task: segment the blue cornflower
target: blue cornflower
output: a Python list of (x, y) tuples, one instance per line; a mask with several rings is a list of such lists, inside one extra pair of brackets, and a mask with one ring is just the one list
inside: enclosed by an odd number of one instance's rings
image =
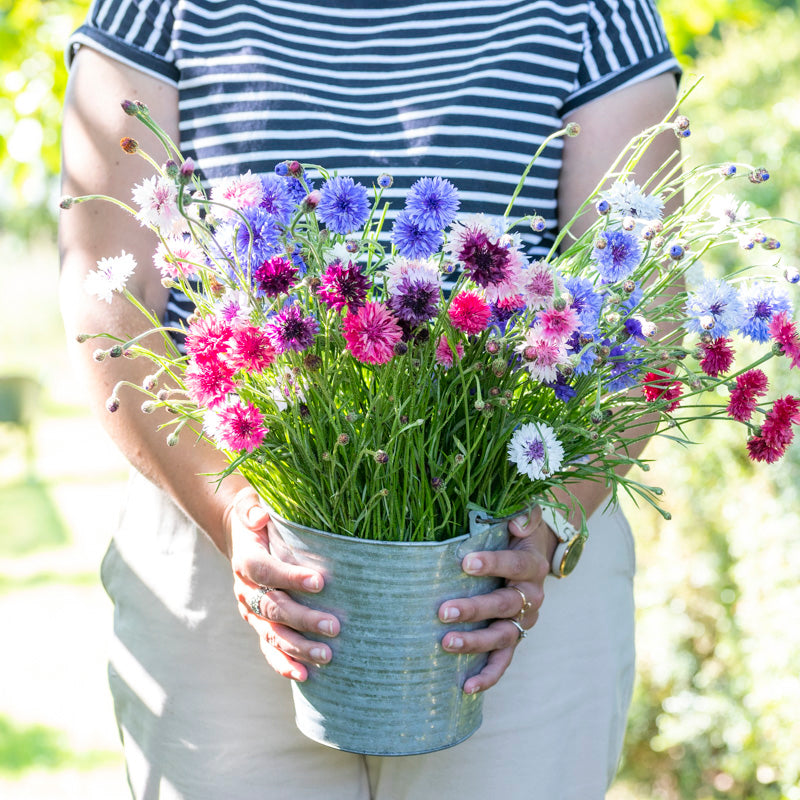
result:
[(314, 183), (310, 179), (307, 172), (303, 171), (301, 179), (288, 173), (285, 178), (285, 184), (289, 195), (294, 205), (299, 205), (310, 192), (314, 190)]
[(579, 376), (588, 375), (596, 366), (596, 360), (597, 352), (596, 345), (593, 343), (584, 349), (586, 343), (582, 343), (580, 335), (577, 331), (567, 341), (567, 352), (571, 355), (579, 355), (578, 362), (573, 365), (574, 374)]
[(437, 252), (444, 241), (443, 231), (439, 230), (426, 230), (420, 227), (411, 218), (408, 211), (404, 210), (399, 213), (394, 222), (392, 232), (392, 241), (402, 256), (409, 259), (426, 258)]
[(644, 295), (641, 285), (637, 282), (633, 291), (629, 293), (626, 299), (620, 303), (619, 307), (620, 313), (627, 315), (631, 314), (639, 306), (643, 299)]
[(320, 189), (321, 198), (316, 210), (317, 217), (334, 233), (345, 234), (361, 229), (369, 217), (370, 206), (366, 189), (359, 183), (355, 183), (351, 177), (334, 177), (327, 180)]
[(633, 348), (633, 344), (627, 343), (620, 345), (615, 345), (611, 350), (608, 357), (611, 368), (606, 388), (609, 393), (629, 389), (636, 385), (640, 367), (644, 359), (627, 357)]
[(774, 315), (783, 312), (792, 315), (792, 305), (787, 291), (781, 287), (759, 281), (756, 281), (749, 287), (742, 290), (740, 296), (744, 307), (745, 319), (738, 329), (742, 334), (759, 343), (767, 342), (770, 338), (769, 329), (769, 324)]
[(296, 204), (288, 189), (286, 180), (274, 174), (260, 176), (264, 195), (259, 205), (269, 213), (273, 215), (280, 224), (286, 225), (290, 220)]
[(577, 392), (569, 383), (568, 379), (559, 372), (555, 382), (544, 384), (554, 389), (555, 397), (562, 402), (567, 403), (576, 396)]
[(571, 277), (562, 282), (572, 298), (571, 305), (577, 312), (581, 322), (580, 333), (592, 333), (598, 328), (599, 318), (604, 299), (601, 295), (595, 292), (593, 283), (589, 279), (578, 277)]
[(450, 182), (439, 177), (425, 177), (419, 179), (413, 184), (406, 197), (406, 208), (412, 220), (422, 229), (439, 231), (443, 230), (455, 220), (460, 203), (457, 190)]
[(595, 247), (591, 256), (604, 283), (613, 283), (629, 277), (639, 264), (642, 256), (641, 248), (636, 237), (629, 233), (622, 231), (605, 231), (600, 238), (605, 241), (605, 246), (601, 248)]
[(707, 332), (714, 340), (720, 337), (727, 336), (745, 322), (745, 309), (737, 289), (724, 281), (708, 279), (701, 284), (696, 291), (689, 294), (685, 307), (687, 318), (684, 327), (691, 332), (700, 335)]
[(491, 315), (489, 324), (495, 326), (501, 336), (505, 335), (509, 323), (519, 315), (527, 307), (524, 301), (518, 294), (498, 301), (490, 304)]
[[(229, 238), (224, 231), (220, 239), (224, 242), (233, 240), (234, 255), (240, 266), (247, 267), (248, 252), (252, 257), (251, 264), (260, 264), (265, 260), (274, 255), (278, 248), (280, 231), (275, 219), (271, 214), (264, 209), (257, 207), (245, 208), (241, 213), (250, 225), (250, 229), (238, 216), (229, 226), (233, 228)], [(252, 229), (252, 242), (249, 230)]]

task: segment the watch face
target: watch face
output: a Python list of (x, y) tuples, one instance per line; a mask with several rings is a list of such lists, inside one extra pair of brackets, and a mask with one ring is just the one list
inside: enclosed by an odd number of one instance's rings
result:
[(568, 543), (566, 550), (562, 558), (561, 565), (561, 570), (562, 576), (567, 576), (573, 571), (577, 564), (583, 551), (584, 543), (584, 539), (580, 536), (576, 536), (573, 540)]

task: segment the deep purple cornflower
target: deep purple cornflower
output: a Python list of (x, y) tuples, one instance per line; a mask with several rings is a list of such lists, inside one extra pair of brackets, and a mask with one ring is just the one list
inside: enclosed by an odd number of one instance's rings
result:
[(444, 240), (443, 232), (439, 230), (425, 230), (415, 223), (407, 210), (400, 211), (394, 221), (392, 232), (392, 241), (402, 256), (409, 259), (427, 258), (438, 251)]
[(365, 305), (367, 292), (370, 285), (369, 279), (362, 272), (359, 266), (350, 261), (345, 265), (340, 261), (334, 261), (327, 268), (320, 278), (320, 284), (317, 294), (319, 299), (339, 312), (346, 306), (351, 313)]
[(388, 306), (396, 318), (413, 326), (418, 326), (436, 317), (440, 290), (437, 283), (423, 278), (404, 277), (394, 288), (388, 302)]
[(293, 304), (286, 306), (269, 320), (264, 327), (275, 350), (279, 354), (292, 350), (300, 352), (307, 349), (313, 344), (314, 338), (319, 330), (319, 324), (313, 316), (304, 316), (303, 311), (299, 305)]
[(273, 174), (261, 175), (263, 196), (259, 205), (269, 213), (273, 215), (278, 222), (285, 225), (290, 221), (292, 213), (295, 207), (295, 202), (290, 193), (285, 179)]
[(316, 210), (317, 217), (334, 233), (345, 234), (361, 229), (368, 219), (370, 207), (366, 189), (359, 183), (355, 183), (351, 177), (333, 177), (326, 181), (320, 189), (321, 198)]
[(756, 281), (749, 287), (741, 291), (740, 295), (744, 308), (745, 319), (738, 329), (741, 333), (756, 342), (763, 343), (770, 339), (769, 324), (774, 316), (779, 313), (784, 312), (791, 314), (792, 306), (788, 293), (784, 288), (760, 281)]
[(296, 282), (298, 268), (283, 256), (275, 256), (264, 261), (253, 273), (252, 280), (257, 296), (265, 296), (269, 298), (274, 298), (289, 291)]
[(468, 233), (461, 244), (458, 255), (464, 265), (464, 270), (477, 285), (484, 288), (502, 283), (508, 279), (512, 269), (511, 256), (508, 248), (490, 240), (486, 234), (478, 230), (473, 230)]
[(605, 245), (602, 249), (595, 247), (592, 253), (592, 258), (602, 279), (603, 283), (612, 283), (628, 278), (640, 263), (642, 254), (641, 248), (636, 237), (629, 233), (622, 231), (605, 231), (601, 236), (605, 241)]
[(460, 204), (457, 190), (450, 182), (439, 177), (422, 177), (413, 184), (406, 197), (406, 208), (411, 218), (421, 229), (428, 230), (441, 231), (454, 221)]

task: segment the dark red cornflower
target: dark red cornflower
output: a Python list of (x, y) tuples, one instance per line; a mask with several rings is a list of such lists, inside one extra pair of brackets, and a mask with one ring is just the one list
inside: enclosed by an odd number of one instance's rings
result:
[(767, 377), (760, 369), (754, 369), (736, 377), (736, 387), (732, 389), (727, 411), (729, 416), (741, 422), (748, 422), (757, 406), (756, 397), (766, 395), (768, 383)]
[(675, 410), (680, 404), (679, 398), (682, 392), (682, 386), (680, 381), (669, 379), (675, 374), (669, 369), (665, 369), (660, 373), (649, 372), (645, 374), (643, 388), (646, 400), (652, 402), (659, 400), (673, 401), (664, 409), (668, 412)]
[(258, 294), (272, 299), (288, 292), (294, 285), (296, 281), (298, 269), (292, 262), (281, 256), (275, 256), (265, 260), (253, 273), (253, 284)]
[(797, 331), (795, 323), (789, 320), (787, 312), (781, 312), (773, 317), (769, 325), (769, 332), (774, 341), (780, 345), (785, 355), (791, 359), (790, 367), (800, 367), (800, 336)]
[(730, 346), (732, 340), (724, 337), (720, 337), (715, 340), (708, 342), (700, 342), (700, 347), (703, 349), (704, 355), (700, 362), (700, 366), (704, 373), (713, 378), (715, 378), (729, 371), (734, 361), (734, 352)]
[(800, 400), (790, 395), (775, 400), (772, 408), (768, 413), (761, 427), (761, 436), (772, 446), (776, 448), (786, 448), (792, 442), (794, 435), (791, 424), (800, 424)]

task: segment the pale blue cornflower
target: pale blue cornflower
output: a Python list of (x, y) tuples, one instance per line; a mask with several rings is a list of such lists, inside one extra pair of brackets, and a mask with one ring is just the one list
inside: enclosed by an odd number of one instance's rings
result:
[(769, 323), (776, 314), (783, 312), (792, 314), (792, 305), (788, 292), (782, 287), (773, 284), (760, 281), (755, 281), (752, 285), (741, 290), (740, 296), (744, 307), (744, 320), (738, 329), (743, 335), (759, 343), (765, 343), (770, 339)]
[(685, 310), (687, 317), (684, 327), (691, 332), (700, 335), (706, 333), (714, 340), (720, 337), (727, 336), (745, 322), (745, 309), (738, 291), (735, 287), (721, 280), (707, 279), (696, 290), (688, 295)]

